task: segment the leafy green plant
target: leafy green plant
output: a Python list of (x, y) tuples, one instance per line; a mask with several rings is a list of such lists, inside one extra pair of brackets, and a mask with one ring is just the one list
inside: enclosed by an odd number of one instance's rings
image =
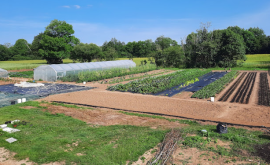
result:
[(190, 69), (192, 70), (178, 71), (170, 74), (150, 77), (138, 80), (132, 81), (126, 84), (119, 84), (114, 86), (110, 86), (106, 89), (112, 91), (127, 91), (137, 93), (148, 93), (148, 94), (152, 93), (156, 93), (173, 87), (177, 85), (182, 84), (186, 82), (190, 83), (194, 83), (194, 79), (203, 75), (209, 72), (209, 70)]
[(204, 87), (200, 90), (194, 93), (191, 97), (196, 98), (205, 98), (214, 97), (215, 95), (216, 94), (222, 91), (225, 87), (225, 85), (232, 81), (238, 73), (238, 71), (231, 71), (221, 78)]

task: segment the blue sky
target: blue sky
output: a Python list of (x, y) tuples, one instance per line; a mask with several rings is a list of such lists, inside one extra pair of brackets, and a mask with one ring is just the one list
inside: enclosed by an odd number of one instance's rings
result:
[(195, 31), (200, 28), (200, 22), (211, 22), (210, 30), (222, 29), (236, 25), (242, 28), (258, 27), (264, 30), (266, 35), (270, 35), (270, 0), (264, 0), (184, 0), (95, 0), (8, 0), (2, 0), (0, 6), (0, 44), (9, 43), (14, 44), (17, 39), (26, 39), (30, 44), (35, 36), (44, 31), (46, 26), (54, 19), (65, 21), (73, 26), (75, 33), (74, 35), (84, 43), (94, 43), (100, 46), (106, 41), (110, 40), (114, 37), (118, 40), (125, 42), (125, 43), (135, 41), (150, 39), (154, 40), (161, 35), (172, 38), (178, 42), (190, 33)]

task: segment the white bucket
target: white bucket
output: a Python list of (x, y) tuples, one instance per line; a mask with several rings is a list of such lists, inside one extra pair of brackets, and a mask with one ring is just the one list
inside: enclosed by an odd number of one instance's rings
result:
[(83, 82), (84, 86), (86, 83), (87, 82)]
[(214, 97), (211, 97), (211, 102), (214, 102)]
[(21, 103), (23, 101), (21, 99), (17, 99), (17, 103)]
[(22, 102), (26, 102), (26, 98), (22, 98)]

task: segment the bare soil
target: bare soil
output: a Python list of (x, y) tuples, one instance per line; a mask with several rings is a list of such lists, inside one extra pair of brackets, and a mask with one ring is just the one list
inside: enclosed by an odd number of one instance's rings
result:
[(146, 126), (150, 127), (153, 129), (159, 129), (178, 128), (184, 126), (186, 126), (186, 124), (180, 124), (177, 122), (172, 122), (165, 120), (161, 119), (157, 119), (146, 117), (140, 117), (136, 116), (126, 115), (117, 111), (114, 111), (110, 109), (105, 108), (93, 109), (78, 109), (70, 108), (48, 104), (42, 104), (42, 106), (46, 106), (48, 111), (53, 114), (60, 113), (62, 113), (68, 116), (84, 121), (88, 124), (93, 125), (101, 125), (105, 126), (114, 125), (127, 125)]
[[(270, 123), (269, 119), (270, 115), (270, 108), (265, 106), (261, 106), (254, 104), (245, 104), (225, 102), (210, 102), (208, 98), (203, 100), (201, 99), (183, 98), (160, 96), (147, 95), (139, 94), (134, 94), (126, 92), (108, 91), (106, 89), (108, 85), (107, 84), (91, 83), (87, 83), (87, 86), (98, 87), (91, 90), (55, 95), (50, 96), (41, 100), (66, 102), (73, 103), (85, 104), (97, 106), (142, 112), (155, 113), (167, 115), (172, 115), (180, 117), (185, 117), (189, 118), (207, 120), (249, 125), (260, 126), (264, 125), (265, 126), (270, 127)], [(251, 100), (257, 92), (257, 86), (252, 93)], [(216, 95), (217, 99), (221, 93)], [(256, 82), (255, 86), (259, 85)]]

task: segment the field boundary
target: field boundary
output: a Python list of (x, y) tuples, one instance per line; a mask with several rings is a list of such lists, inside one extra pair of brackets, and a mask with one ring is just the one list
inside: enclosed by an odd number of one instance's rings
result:
[(50, 102), (58, 103), (69, 104), (83, 106), (91, 107), (96, 108), (105, 108), (120, 111), (131, 112), (147, 114), (152, 115), (165, 116), (181, 118), (186, 119), (192, 120), (205, 122), (222, 123), (226, 123), (227, 125), (234, 126), (239, 126), (253, 128), (265, 128), (270, 130), (270, 127), (268, 127), (261, 125), (251, 125), (234, 123), (230, 122), (226, 122), (217, 120), (201, 119), (197, 118), (193, 118), (184, 116), (172, 115), (160, 113), (148, 112), (137, 111), (124, 109), (118, 108), (107, 107), (103, 106), (99, 106), (87, 104), (75, 103), (59, 101), (52, 101)]

